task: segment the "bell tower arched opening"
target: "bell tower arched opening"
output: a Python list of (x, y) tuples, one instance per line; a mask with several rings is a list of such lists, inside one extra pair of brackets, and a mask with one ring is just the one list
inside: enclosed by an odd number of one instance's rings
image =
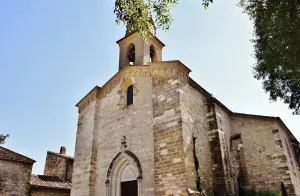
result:
[(152, 44), (150, 47), (150, 62), (154, 62), (157, 61), (157, 58), (154, 46)]
[(135, 45), (134, 44), (130, 44), (128, 48), (128, 52), (127, 56), (128, 60), (130, 66), (133, 66), (135, 61)]

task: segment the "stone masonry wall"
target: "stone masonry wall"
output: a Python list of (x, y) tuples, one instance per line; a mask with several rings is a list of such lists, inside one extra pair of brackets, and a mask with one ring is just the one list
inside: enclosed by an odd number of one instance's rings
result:
[(235, 188), (235, 192), (238, 193), (239, 187), (240, 186), (246, 186), (244, 185), (248, 183), (245, 182), (246, 176), (246, 170), (247, 172), (244, 155), (243, 142), (241, 136), (241, 134), (233, 134), (230, 139), (231, 162), (231, 167), (232, 175), (234, 182)]
[[(292, 181), (285, 175), (290, 172), (286, 160), (286, 156), (283, 147), (282, 139), (279, 132), (277, 124), (274, 119), (270, 119), (258, 117), (246, 117), (237, 115), (232, 117), (233, 134), (241, 133), (241, 136), (245, 162), (246, 170), (246, 177), (245, 182), (248, 187), (263, 188), (270, 188), (279, 189), (282, 181), (285, 185), (289, 185)], [(295, 195), (293, 187), (286, 186), (290, 195)]]
[(230, 139), (232, 127), (231, 126), (231, 121), (229, 112), (225, 111), (222, 107), (217, 104), (215, 105), (216, 113), (216, 118), (219, 130), (220, 130), (221, 145), (222, 153), (223, 164), (225, 175), (226, 185), (228, 192), (231, 196), (235, 194), (234, 182), (234, 178), (232, 169), (233, 165), (232, 161), (233, 161), (231, 157), (232, 157), (230, 149)]
[(73, 178), (71, 196), (93, 196), (94, 186), (94, 175), (93, 166), (94, 162), (93, 161), (95, 157), (94, 154), (93, 144), (94, 140), (94, 125), (95, 121), (96, 105), (98, 105), (98, 100), (94, 99), (91, 99), (90, 103), (79, 113), (76, 143), (74, 161)]
[[(97, 86), (84, 97), (77, 105), (79, 112), (78, 129), (77, 133), (74, 163), (73, 179), (71, 196), (84, 196), (105, 195), (119, 189), (111, 189), (113, 184), (118, 181), (112, 182), (108, 179), (110, 172), (116, 161), (126, 161), (125, 149), (129, 157), (135, 157), (131, 162), (140, 162), (138, 169), (139, 175), (142, 173), (142, 177), (138, 177), (139, 194), (148, 195), (154, 195), (157, 181), (154, 177), (154, 155), (157, 149), (154, 145), (155, 140), (153, 130), (155, 127), (153, 108), (155, 108), (152, 104), (156, 95), (153, 94), (153, 78), (168, 75), (178, 76), (183, 80), (187, 81), (189, 69), (183, 65), (180, 61), (170, 61), (166, 62), (153, 62), (149, 65), (143, 66), (127, 66), (122, 69), (105, 84), (101, 88)], [(126, 93), (129, 83), (133, 85), (134, 96), (132, 105), (127, 106), (126, 101)], [(182, 162), (183, 160), (174, 159), (175, 162)], [(178, 137), (182, 138), (182, 134), (176, 133)], [(181, 183), (186, 183), (179, 179), (174, 178)], [(185, 171), (178, 171), (182, 176)], [(173, 146), (178, 145), (175, 141)], [(162, 86), (155, 86), (158, 89)], [(177, 99), (179, 96), (177, 91)], [(180, 133), (182, 129), (178, 129)], [(120, 158), (114, 159), (116, 156)], [(119, 174), (120, 170), (115, 175)], [(186, 191), (187, 186), (184, 186)]]
[(145, 65), (152, 61), (150, 61), (150, 45), (154, 46), (155, 50), (155, 53), (156, 61), (161, 61), (162, 59), (162, 51), (161, 47), (157, 42), (155, 38), (153, 40), (152, 38), (147, 40), (147, 42), (145, 42), (141, 36), (136, 35), (136, 36), (129, 38), (128, 38), (127, 42), (125, 39), (121, 44), (119, 43), (120, 48), (119, 69), (120, 70), (125, 67), (129, 64), (128, 55), (129, 46), (132, 44), (135, 46), (135, 62), (133, 63), (135, 66), (140, 65)]
[(51, 152), (48, 152), (47, 154), (44, 171), (44, 175), (50, 176), (54, 176), (58, 177), (62, 179), (65, 179), (67, 166), (67, 158), (59, 156)]
[(284, 149), (286, 161), (287, 163), (288, 169), (286, 172), (285, 176), (286, 180), (285, 185), (288, 186), (293, 186), (293, 187), (295, 190), (296, 195), (300, 195), (300, 174), (298, 169), (298, 165), (294, 150), (292, 147), (291, 142), (292, 144), (290, 137), (291, 137), (287, 131), (286, 128), (283, 127), (278, 124), (278, 128), (280, 136), (282, 143), (282, 148)]
[[(190, 182), (189, 184), (193, 184), (196, 180), (195, 171), (194, 159), (192, 149), (193, 151), (193, 142), (192, 137), (196, 137), (196, 141), (195, 145), (196, 149), (196, 153), (200, 164), (200, 169), (199, 169), (201, 181), (202, 186), (209, 195), (213, 195), (213, 180), (211, 154), (208, 137), (208, 126), (206, 118), (207, 110), (206, 106), (207, 102), (204, 96), (189, 85), (185, 85), (184, 87), (180, 89), (180, 102), (182, 118), (183, 129), (184, 151), (188, 155), (186, 159), (187, 165), (186, 163), (187, 168), (188, 178)], [(190, 187), (195, 189), (197, 187)]]
[(45, 189), (41, 188), (43, 189), (35, 189), (31, 190), (31, 195), (29, 196), (70, 196), (70, 190), (61, 190), (49, 189)]
[(30, 185), (30, 180), (32, 168), (32, 164), (25, 163), (19, 162), (14, 161), (0, 160), (0, 195), (3, 196), (10, 196), (14, 195), (21, 196), (28, 196)]
[(189, 185), (185, 166), (185, 155), (183, 141), (182, 123), (181, 114), (179, 93), (178, 90), (184, 83), (176, 76), (153, 76), (152, 80), (153, 88), (153, 116), (154, 126), (153, 126), (155, 146), (154, 152), (155, 164), (155, 196), (164, 195), (187, 195), (187, 188), (190, 186), (195, 188), (195, 182), (191, 185)]
[(215, 194), (220, 195), (233, 195), (232, 189), (229, 183), (228, 174), (228, 168), (229, 163), (228, 158), (228, 152), (226, 138), (227, 136), (223, 129), (226, 128), (225, 131), (231, 126), (224, 127), (220, 125), (220, 114), (219, 105), (217, 105), (215, 99), (211, 96), (207, 98), (207, 119), (209, 127), (209, 134), (208, 132), (211, 153), (212, 153), (213, 176), (214, 190)]
[[(105, 196), (107, 190), (105, 182), (109, 166), (116, 155), (123, 151), (121, 143), (124, 135), (126, 138), (126, 149), (132, 152), (138, 159), (141, 165), (143, 175), (142, 180), (141, 192), (143, 196), (150, 196), (154, 195), (154, 143), (152, 123), (152, 82), (151, 77), (147, 76), (142, 77), (127, 77), (120, 81), (105, 97), (101, 99), (101, 103), (97, 119), (99, 123), (95, 124), (95, 128), (98, 132), (97, 149), (97, 158), (95, 195), (100, 196)], [(133, 82), (134, 90), (133, 104), (128, 106), (126, 104), (126, 87), (127, 83)], [(112, 187), (112, 184), (107, 185)]]
[(73, 167), (74, 161), (75, 160), (69, 159), (68, 160), (67, 165), (67, 169), (66, 180), (70, 182), (72, 182)]

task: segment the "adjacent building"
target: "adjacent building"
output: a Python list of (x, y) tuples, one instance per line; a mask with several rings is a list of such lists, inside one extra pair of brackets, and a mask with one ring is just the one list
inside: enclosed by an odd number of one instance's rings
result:
[(0, 196), (27, 196), (30, 191), (30, 181), (32, 169), (33, 165), (35, 161), (27, 157), (5, 148), (0, 146)]
[(44, 175), (31, 175), (30, 185), (31, 187), (30, 192), (31, 196), (68, 196), (70, 195), (72, 179), (73, 163), (73, 157), (67, 156), (65, 147), (61, 147), (60, 152), (61, 153), (57, 153), (49, 151), (48, 150), (47, 154), (44, 171)]
[(12, 151), (0, 146), (0, 196), (70, 196), (70, 194), (72, 183), (73, 157), (67, 156), (65, 147), (61, 147), (60, 153), (57, 153), (48, 151), (45, 164), (44, 175), (36, 175), (32, 174), (32, 167), (35, 161), (29, 158)]

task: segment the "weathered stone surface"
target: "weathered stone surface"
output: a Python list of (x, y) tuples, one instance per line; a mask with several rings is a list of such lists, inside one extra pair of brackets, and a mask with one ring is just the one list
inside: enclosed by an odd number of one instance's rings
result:
[(209, 144), (208, 125), (206, 117), (207, 111), (207, 100), (205, 96), (197, 91), (189, 85), (185, 85), (184, 87), (180, 89), (180, 103), (181, 111), (183, 126), (184, 150), (187, 156), (186, 161), (187, 172), (191, 188), (196, 189), (195, 181), (196, 181), (195, 171), (194, 158), (192, 153), (193, 145), (192, 137), (196, 137), (196, 152), (200, 165), (200, 176), (203, 187), (207, 192), (207, 193), (212, 194), (213, 186), (213, 179), (211, 153)]
[[(78, 103), (79, 113), (71, 196), (119, 196), (121, 191), (121, 182), (126, 179), (137, 180), (138, 196), (167, 195), (187, 195), (191, 192), (197, 191), (195, 162), (193, 150), (195, 149), (200, 165), (199, 171), (202, 186), (209, 195), (235, 195), (238, 190), (238, 179), (241, 186), (260, 188), (272, 188), (279, 189), (282, 181), (286, 187), (290, 195), (299, 195), (299, 156), (300, 152), (299, 143), (284, 125), (279, 118), (240, 114), (231, 111), (198, 84), (188, 77), (190, 70), (179, 61), (157, 61), (149, 63), (149, 48), (152, 41), (159, 49), (156, 54), (161, 58), (161, 51), (162, 45), (157, 39), (151, 39), (147, 44), (135, 33), (120, 40), (120, 63), (119, 72), (101, 87), (96, 87)], [(136, 46), (136, 61), (133, 66), (128, 66), (127, 57), (127, 47), (132, 44)], [(127, 105), (127, 90), (129, 86), (133, 86), (133, 104)], [(196, 137), (195, 146), (192, 137)]]
[[(139, 65), (145, 65), (152, 61), (153, 62), (162, 60), (162, 49), (165, 45), (159, 40), (155, 37), (148, 39), (146, 43), (140, 35), (136, 32), (128, 36), (127, 36), (117, 42), (118, 43), (120, 48), (119, 69), (120, 70), (127, 66), (128, 66), (129, 62), (128, 57), (129, 48), (132, 43), (135, 47), (135, 61), (133, 64), (134, 66)], [(150, 46), (153, 46), (155, 52), (154, 53), (154, 58), (151, 59), (150, 54)]]
[(156, 76), (152, 78), (153, 90), (153, 119), (154, 143), (155, 173), (155, 195), (160, 195), (187, 194), (188, 180), (185, 165), (185, 158), (186, 158), (184, 150), (181, 113), (179, 93), (179, 89), (184, 83), (176, 76)]
[(47, 189), (34, 189), (32, 190), (31, 191), (31, 196), (70, 196), (70, 190), (63, 190)]
[(282, 181), (288, 188), (289, 195), (299, 195), (299, 172), (293, 165), (297, 164), (294, 155), (288, 153), (289, 149), (291, 150), (290, 143), (287, 142), (288, 135), (286, 130), (281, 127), (274, 118), (268, 118), (248, 116), (241, 116), (237, 115), (232, 117), (233, 133), (241, 133), (241, 137), (242, 141), (244, 162), (246, 169), (246, 176), (245, 181), (247, 186), (253, 186), (257, 188), (274, 188), (279, 189)]
[(11, 196), (15, 195), (22, 196), (55, 196), (53, 195), (62, 196), (69, 196), (70, 194), (72, 170), (73, 166), (73, 158), (62, 154), (52, 152), (48, 152), (44, 170), (47, 176), (39, 175), (31, 175), (32, 166), (35, 161), (31, 159), (2, 147), (0, 147), (0, 196)]
[(31, 186), (30, 191), (30, 196), (55, 196), (53, 195), (62, 196), (70, 196), (72, 178), (73, 164), (74, 161), (72, 157), (66, 155), (66, 147), (61, 147), (60, 153), (57, 153), (48, 151), (47, 153), (44, 171), (44, 175), (31, 175), (30, 186)]
[(230, 142), (231, 131), (232, 129), (230, 115), (231, 117), (231, 112), (226, 109), (218, 104), (215, 104), (216, 119), (219, 132), (219, 139), (220, 137), (222, 163), (227, 193), (230, 195), (234, 195), (235, 194), (234, 181), (236, 181), (236, 179), (233, 173), (232, 169), (234, 162), (231, 158)]
[(29, 185), (31, 174), (33, 164), (35, 161), (26, 157), (9, 150), (2, 147), (0, 147), (0, 195), (3, 196), (11, 196), (13, 195), (26, 196), (29, 194), (30, 184)]
[(32, 167), (33, 166), (29, 164), (25, 164), (18, 162), (13, 162), (0, 160), (0, 195), (3, 196), (10, 196), (14, 194), (16, 195), (25, 196), (29, 193), (29, 189), (30, 187), (29, 183), (31, 174)]
[(74, 162), (73, 158), (62, 154), (51, 152), (48, 151), (47, 153), (44, 171), (44, 175), (51, 176), (59, 177), (60, 178), (67, 181), (72, 182), (73, 162)]
[[(154, 195), (154, 143), (152, 127), (152, 82), (150, 77), (130, 77), (132, 84), (126, 84), (126, 78), (118, 84), (105, 98), (101, 99), (101, 102), (99, 110), (98, 122), (95, 126), (98, 131), (97, 146), (96, 182), (95, 191), (96, 195), (105, 195), (106, 190), (107, 170), (113, 159), (116, 155), (126, 149), (132, 152), (138, 159), (141, 165), (143, 178), (142, 189), (141, 191), (142, 195)], [(132, 105), (126, 105), (126, 87), (129, 85), (134, 85), (134, 96)], [(121, 144), (125, 135), (126, 139), (126, 148)], [(112, 187), (112, 184), (107, 185)]]
[(287, 175), (288, 173), (286, 172), (286, 176), (285, 179), (289, 179), (289, 176), (295, 190), (294, 190), (296, 195), (300, 195), (300, 176), (299, 163), (297, 159), (298, 158), (299, 160), (299, 157), (297, 157), (297, 153), (293, 147), (292, 144), (292, 139), (289, 134), (289, 131), (284, 127), (280, 124), (278, 124), (278, 128), (281, 140), (281, 143), (279, 144), (284, 151), (285, 156), (282, 156), (282, 162), (286, 161), (287, 164), (289, 169), (289, 175)]
[(74, 164), (72, 182), (72, 187), (74, 190), (71, 194), (75, 195), (75, 190), (77, 193), (78, 192), (77, 196), (91, 195), (91, 191), (94, 187), (94, 181), (95, 175), (94, 177), (95, 172), (94, 168), (95, 160), (94, 162), (95, 152), (95, 148), (92, 147), (95, 142), (94, 135), (94, 124), (95, 120), (96, 106), (100, 102), (95, 100), (87, 106), (79, 115), (77, 135), (76, 140), (76, 144), (74, 160)]

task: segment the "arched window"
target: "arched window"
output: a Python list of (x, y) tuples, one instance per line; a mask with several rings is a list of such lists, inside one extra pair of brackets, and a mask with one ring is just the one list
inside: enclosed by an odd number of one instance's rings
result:
[(132, 65), (133, 65), (133, 64), (135, 61), (135, 46), (132, 44), (130, 44), (128, 51), (128, 57), (127, 55), (129, 62), (129, 64)]
[(133, 104), (133, 85), (132, 85), (128, 87), (127, 92), (127, 105), (129, 105)]
[(150, 48), (150, 61), (153, 62), (155, 61), (154, 56), (155, 58), (155, 50), (153, 45), (151, 45)]

